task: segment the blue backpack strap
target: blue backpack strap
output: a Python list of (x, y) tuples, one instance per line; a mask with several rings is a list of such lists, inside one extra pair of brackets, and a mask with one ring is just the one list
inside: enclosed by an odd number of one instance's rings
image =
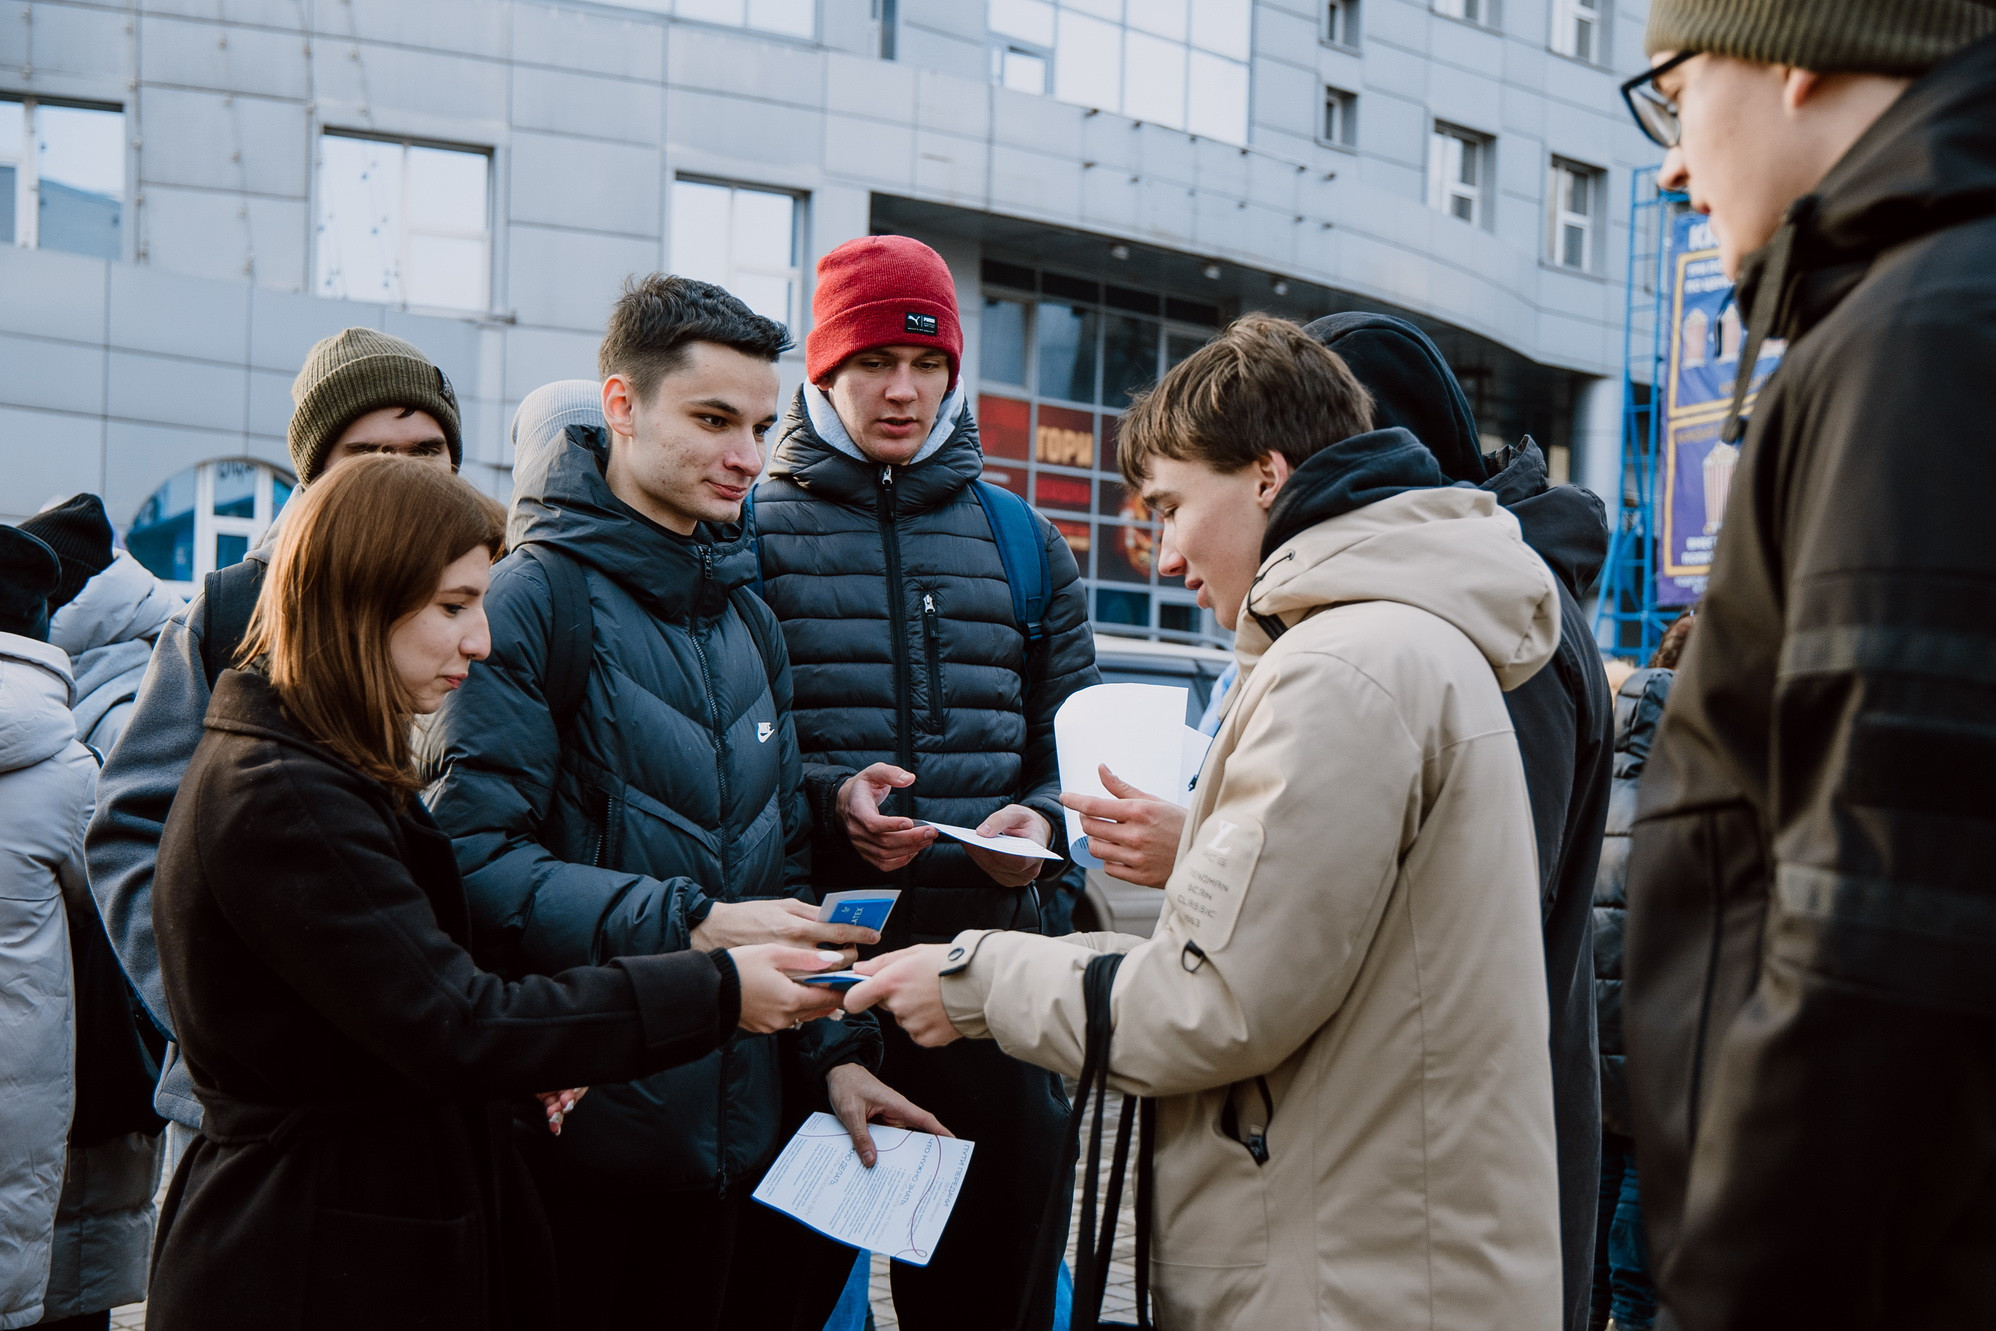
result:
[(983, 509), (994, 536), (1012, 598), (1015, 620), (1025, 635), (1028, 660), (1045, 638), (1044, 618), (1052, 595), (1050, 567), (1042, 541), (1038, 517), (1023, 497), (981, 480), (973, 482), (972, 490)]

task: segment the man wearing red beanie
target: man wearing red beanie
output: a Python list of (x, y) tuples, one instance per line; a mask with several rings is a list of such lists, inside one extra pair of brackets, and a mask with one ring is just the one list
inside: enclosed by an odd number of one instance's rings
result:
[[(937, 252), (910, 238), (880, 235), (847, 242), (821, 260), (803, 385), (754, 504), (765, 599), (781, 620), (795, 674), (794, 718), (814, 814), (816, 883), (821, 891), (887, 884), (902, 890), (880, 947), (949, 940), (964, 928), (1040, 929), (1039, 885), (1059, 876), (1067, 862), (1009, 856), (940, 836), (928, 821), (1020, 836), (1065, 853), (1052, 715), (1069, 693), (1098, 681), (1084, 593), (1066, 542), (1016, 496), (980, 482), (982, 451), (960, 372), (962, 337), (953, 277)], [(893, 1266), (896, 1313), (909, 1331), (1013, 1328), (1058, 1154), (1065, 1113), (1059, 1080), (980, 1041), (922, 1050), (882, 1016), (887, 1053), (881, 1075), (977, 1146), (963, 1192), (930, 1264)], [(1051, 1324), (1051, 1292), (1028, 1325)]]

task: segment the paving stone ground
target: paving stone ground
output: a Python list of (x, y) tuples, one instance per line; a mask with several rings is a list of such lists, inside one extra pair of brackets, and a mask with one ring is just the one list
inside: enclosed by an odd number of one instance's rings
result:
[[(1134, 1319), (1134, 1173), (1126, 1183), (1111, 1270), (1104, 1302), (1104, 1317)], [(876, 1253), (871, 1260), (870, 1298), (876, 1331), (899, 1331), (889, 1288), (888, 1259)], [(112, 1331), (145, 1331), (145, 1305), (137, 1304), (113, 1310), (111, 1322)], [(1105, 1157), (1109, 1154), (1118, 1117), (1118, 1104), (1111, 1104), (1105, 1123)], [(1079, 1192), (1077, 1188), (1070, 1234), (1068, 1258), (1071, 1270), (1075, 1259), (1075, 1235), (1079, 1222)], [(1104, 1159), (1102, 1188), (1106, 1197), (1108, 1161)]]

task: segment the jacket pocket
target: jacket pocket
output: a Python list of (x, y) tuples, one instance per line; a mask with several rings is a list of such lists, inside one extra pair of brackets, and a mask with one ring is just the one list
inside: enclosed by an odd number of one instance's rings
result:
[(1158, 1142), (1155, 1155), (1154, 1256), (1159, 1265), (1202, 1268), (1262, 1267), (1268, 1260), (1268, 1174), (1242, 1144), (1225, 1133), (1219, 1121), (1230, 1090), (1215, 1090), (1192, 1096), (1172, 1097), (1158, 1101)]
[(939, 615), (933, 592), (924, 592), (922, 618), (927, 667), (929, 729), (934, 733), (942, 734), (944, 723)]
[(321, 1208), (316, 1213), (303, 1305), (305, 1331), (347, 1331), (359, 1327), (421, 1327), (428, 1331), (478, 1331), (488, 1325), (487, 1291), (478, 1215), (470, 1214), (447, 1220), (426, 1220)]

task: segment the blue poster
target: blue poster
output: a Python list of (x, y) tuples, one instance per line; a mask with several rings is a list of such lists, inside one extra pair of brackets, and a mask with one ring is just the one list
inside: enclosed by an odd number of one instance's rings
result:
[[(1688, 605), (1702, 596), (1740, 450), (1718, 440), (1731, 401), (1745, 338), (1741, 312), (1732, 298), (1733, 286), (1724, 273), (1708, 218), (1686, 209), (1673, 219), (1665, 262), (1671, 294), (1668, 370), (1662, 427), (1663, 471), (1659, 518), (1658, 605)], [(1777, 365), (1785, 344), (1769, 338), (1753, 368), (1752, 392), (1756, 394)]]

